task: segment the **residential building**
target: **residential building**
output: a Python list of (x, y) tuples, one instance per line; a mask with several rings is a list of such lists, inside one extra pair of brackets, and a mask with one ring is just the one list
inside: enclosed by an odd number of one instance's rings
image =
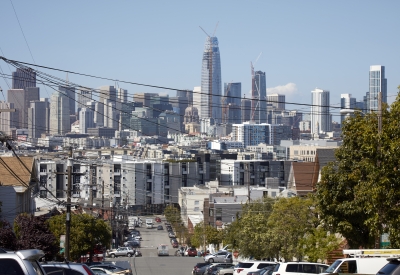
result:
[[(5, 164), (0, 166), (0, 173), (1, 177), (0, 182), (0, 201), (2, 202), (0, 215), (0, 219), (7, 220), (13, 227), (14, 220), (19, 214), (24, 213), (32, 215), (35, 210), (34, 202), (32, 195), (39, 191), (35, 187), (37, 183), (36, 180), (36, 176), (34, 167), (35, 161), (33, 157), (26, 157), (22, 156), (18, 157), (1, 157), (1, 162)], [(12, 172), (7, 167), (11, 167)], [(28, 169), (23, 168), (25, 165)]]

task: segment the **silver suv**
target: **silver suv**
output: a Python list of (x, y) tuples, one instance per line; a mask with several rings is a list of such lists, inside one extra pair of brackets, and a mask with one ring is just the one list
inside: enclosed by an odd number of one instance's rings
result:
[(134, 255), (135, 254), (134, 250), (133, 250), (129, 247), (120, 247), (117, 249), (113, 249), (107, 253), (112, 258), (114, 258), (120, 256), (126, 256), (130, 257)]
[(205, 262), (214, 263), (214, 262), (219, 263), (223, 263), (227, 255), (230, 254), (228, 251), (218, 251), (218, 252), (211, 254), (205, 256), (204, 259)]
[(0, 253), (0, 274), (7, 274), (30, 275), (46, 275), (45, 271), (43, 270), (38, 261), (40, 259), (45, 256), (43, 250), (32, 249), (27, 250), (23, 250), (12, 252)]
[(41, 265), (46, 272), (47, 275), (53, 275), (51, 274), (57, 275), (61, 274), (86, 275), (95, 275), (95, 273), (85, 264), (80, 263), (64, 262), (49, 262), (47, 263), (42, 263)]

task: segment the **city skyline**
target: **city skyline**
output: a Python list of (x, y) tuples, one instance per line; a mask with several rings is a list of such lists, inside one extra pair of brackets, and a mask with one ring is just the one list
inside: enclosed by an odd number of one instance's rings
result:
[[(397, 45), (396, 30), (399, 20), (395, 13), (400, 4), (394, 1), (383, 4), (371, 1), (337, 2), (333, 3), (310, 1), (301, 4), (291, 1), (277, 3), (270, 1), (257, 2), (257, 10), (252, 4), (235, 1), (227, 3), (222, 2), (213, 4), (213, 10), (203, 3), (188, 3), (181, 1), (173, 1), (167, 5), (161, 2), (156, 10), (150, 5), (142, 3), (81, 3), (79, 9), (75, 9), (74, 3), (13, 3), (24, 35), (22, 33), (10, 2), (4, 4), (1, 22), (11, 27), (4, 30), (4, 39), (0, 45), (3, 55), (7, 58), (84, 73), (141, 83), (180, 89), (192, 89), (200, 85), (201, 55), (204, 45), (204, 34), (197, 26), (201, 26), (211, 34), (219, 21), (215, 34), (218, 39), (221, 52), (222, 82), (242, 82), (242, 96), (250, 97), (251, 77), (250, 62), (254, 62), (255, 69), (266, 73), (268, 94), (277, 93), (285, 95), (287, 103), (309, 103), (309, 92), (318, 86), (331, 91), (331, 105), (340, 107), (340, 94), (350, 93), (359, 101), (369, 89), (369, 66), (379, 64), (386, 67), (388, 102), (393, 102), (400, 82), (399, 69), (395, 50)], [(116, 83), (70, 75), (70, 81), (93, 88)], [(120, 85), (130, 93), (149, 92), (164, 93), (169, 91), (129, 85)], [(100, 16), (87, 21), (87, 14), (99, 14), (118, 11), (118, 21)], [(370, 32), (378, 31), (385, 37), (384, 42), (371, 39)], [(117, 37), (118, 43), (113, 39), (97, 43), (100, 36)], [(50, 98), (51, 90), (41, 89), (41, 97)], [(61, 37), (74, 32), (74, 39), (66, 41)], [(9, 88), (2, 78), (0, 84), (4, 91)], [(0, 67), (7, 74), (11, 73), (3, 62)], [(288, 104), (287, 109), (308, 109)], [(79, 21), (63, 15), (72, 12)], [(380, 24), (371, 24), (378, 15), (381, 19)], [(56, 74), (61, 78), (65, 78), (65, 74)], [(319, 23), (313, 20), (319, 16)], [(29, 50), (24, 40), (25, 35)]]

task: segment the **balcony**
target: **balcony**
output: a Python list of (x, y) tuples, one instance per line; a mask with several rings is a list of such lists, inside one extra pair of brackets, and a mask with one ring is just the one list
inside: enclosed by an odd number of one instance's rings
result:
[(47, 170), (45, 169), (40, 169), (40, 174), (42, 175), (47, 174)]
[(114, 175), (121, 175), (121, 170), (114, 170)]
[(79, 198), (80, 197), (80, 193), (78, 191), (77, 193), (73, 193), (72, 196), (74, 198)]
[(182, 172), (182, 174), (188, 174), (188, 171), (185, 169), (183, 169)]
[(204, 174), (204, 170), (203, 169), (199, 169), (199, 174)]
[(120, 191), (115, 191), (114, 193), (114, 197), (118, 197), (117, 198), (121, 197)]
[(169, 174), (169, 170), (168, 169), (164, 169), (164, 173), (163, 171), (164, 175), (168, 175)]

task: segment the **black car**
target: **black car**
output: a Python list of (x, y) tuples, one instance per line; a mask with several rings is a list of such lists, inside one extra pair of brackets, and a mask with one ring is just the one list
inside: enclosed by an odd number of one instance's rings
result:
[(202, 275), (206, 269), (210, 264), (208, 263), (197, 263), (194, 267), (192, 271), (192, 274), (195, 275)]
[(394, 275), (399, 274), (400, 270), (400, 258), (388, 258), (388, 263), (384, 266), (378, 271), (377, 275)]
[(157, 230), (163, 230), (163, 226), (162, 225), (158, 225), (157, 228)]

